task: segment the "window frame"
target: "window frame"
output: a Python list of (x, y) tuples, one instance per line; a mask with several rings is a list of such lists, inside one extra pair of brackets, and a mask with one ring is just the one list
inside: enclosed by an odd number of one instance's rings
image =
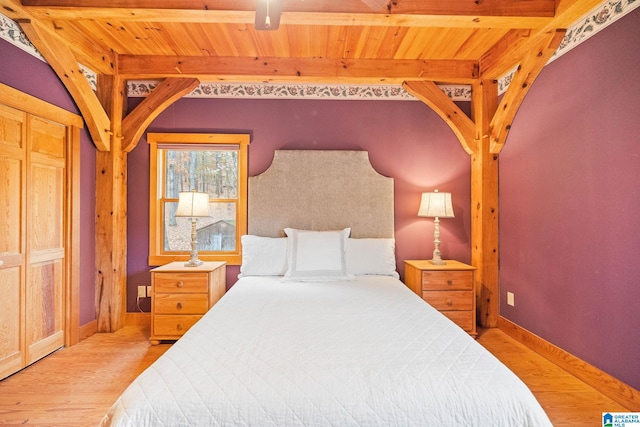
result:
[(199, 252), (199, 259), (206, 261), (225, 261), (230, 265), (241, 265), (241, 250), (240, 237), (247, 233), (248, 166), (248, 147), (250, 143), (250, 134), (192, 133), (147, 133), (147, 141), (150, 147), (150, 156), (149, 175), (150, 179), (149, 196), (149, 253), (148, 262), (149, 266), (163, 265), (175, 261), (188, 261), (190, 251), (182, 251), (166, 254), (163, 249), (163, 185), (165, 169), (159, 156), (162, 145), (172, 145), (173, 148), (183, 146), (187, 149), (191, 146), (202, 144), (211, 145), (238, 146), (238, 186), (236, 220), (236, 244), (235, 251), (216, 254)]

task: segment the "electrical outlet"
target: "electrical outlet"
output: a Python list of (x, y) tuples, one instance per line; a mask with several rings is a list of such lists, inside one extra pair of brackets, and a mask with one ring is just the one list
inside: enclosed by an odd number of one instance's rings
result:
[(152, 288), (149, 284), (149, 286), (146, 286), (146, 293), (147, 297), (151, 297), (152, 293), (151, 294), (152, 290)]
[(514, 293), (510, 292), (507, 292), (507, 304), (511, 306), (514, 306)]
[(138, 298), (145, 298), (146, 296), (146, 286), (138, 286)]

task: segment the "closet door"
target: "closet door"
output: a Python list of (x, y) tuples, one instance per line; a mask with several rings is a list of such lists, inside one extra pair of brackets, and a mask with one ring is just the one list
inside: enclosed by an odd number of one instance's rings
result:
[(27, 206), (27, 258), (26, 281), (26, 330), (27, 364), (30, 364), (64, 345), (64, 304), (65, 258), (64, 235), (65, 225), (64, 218), (66, 127), (34, 116), (29, 116), (27, 136), (29, 143), (28, 151)]
[(26, 128), (26, 113), (0, 105), (0, 218), (0, 290), (0, 379), (22, 368), (26, 358), (24, 352), (24, 287), (25, 273), (24, 269), (25, 255), (25, 208), (23, 202), (25, 198), (26, 156), (25, 142)]

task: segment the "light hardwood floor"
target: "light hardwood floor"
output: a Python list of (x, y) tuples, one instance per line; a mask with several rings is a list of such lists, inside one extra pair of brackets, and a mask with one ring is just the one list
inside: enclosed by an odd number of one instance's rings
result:
[[(96, 426), (106, 411), (128, 384), (168, 348), (168, 344), (152, 346), (147, 342), (148, 328), (128, 326), (113, 334), (96, 334), (73, 347), (60, 350), (16, 374), (0, 382), (0, 425), (62, 426)], [(555, 426), (601, 426), (601, 412), (628, 410), (535, 353), (497, 329), (481, 330), (478, 340), (521, 378), (530, 388), (546, 411)]]

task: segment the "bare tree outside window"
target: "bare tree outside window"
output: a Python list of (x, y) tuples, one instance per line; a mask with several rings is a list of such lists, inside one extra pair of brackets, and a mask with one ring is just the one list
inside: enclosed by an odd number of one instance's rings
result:
[(187, 218), (176, 218), (177, 200), (179, 192), (193, 190), (209, 194), (210, 202), (210, 218), (197, 218), (196, 229), (199, 252), (208, 251), (235, 251), (236, 204), (238, 184), (238, 150), (165, 150), (166, 165), (165, 188), (165, 251), (184, 251), (190, 249), (190, 238), (191, 220)]

